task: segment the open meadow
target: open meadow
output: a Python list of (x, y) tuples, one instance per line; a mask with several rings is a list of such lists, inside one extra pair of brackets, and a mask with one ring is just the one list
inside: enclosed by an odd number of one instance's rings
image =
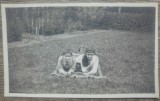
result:
[[(42, 93), (47, 94), (47, 93), (54, 94), (107, 94), (116, 94), (147, 93), (154, 93), (155, 90), (154, 87), (154, 33), (144, 33), (128, 31), (114, 30), (90, 30), (86, 31), (81, 31), (81, 33), (75, 32), (72, 34), (60, 34), (56, 36), (49, 37), (44, 41), (39, 40), (34, 43), (30, 42), (29, 44), (20, 42), (18, 43), (9, 43), (8, 51), (9, 61), (9, 83), (10, 87), (9, 92), (12, 93), (30, 93), (38, 94)], [(67, 49), (73, 49), (76, 53), (81, 45), (84, 45), (85, 47), (94, 46), (96, 50), (96, 53), (100, 60), (100, 64), (102, 71), (103, 75), (108, 78), (95, 79), (91, 78), (72, 78), (51, 76), (50, 74), (55, 70), (58, 58), (63, 51)]]

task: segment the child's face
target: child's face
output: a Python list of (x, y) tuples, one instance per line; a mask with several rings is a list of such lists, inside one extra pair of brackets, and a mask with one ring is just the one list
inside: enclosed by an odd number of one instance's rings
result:
[(87, 58), (91, 61), (93, 56), (94, 56), (94, 53), (86, 53)]
[(64, 56), (65, 60), (70, 60), (72, 57), (73, 56), (69, 53), (66, 53)]

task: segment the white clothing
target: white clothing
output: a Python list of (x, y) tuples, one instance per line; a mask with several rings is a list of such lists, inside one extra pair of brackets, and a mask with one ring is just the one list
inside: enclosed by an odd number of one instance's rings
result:
[(91, 62), (90, 60), (90, 64), (86, 67), (83, 66), (82, 60), (84, 56), (84, 54), (81, 55), (76, 58), (76, 62), (81, 64), (81, 66), (82, 72), (83, 72), (90, 75), (90, 74), (94, 74), (98, 72), (97, 71), (99, 66), (99, 58), (95, 55), (93, 56)]

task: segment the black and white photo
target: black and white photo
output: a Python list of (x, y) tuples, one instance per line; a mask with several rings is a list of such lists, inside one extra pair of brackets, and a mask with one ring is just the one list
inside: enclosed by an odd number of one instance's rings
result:
[(49, 4), (1, 4), (2, 14), (3, 44), (4, 66), (4, 79), (5, 86), (4, 90), (5, 96), (12, 97), (43, 97), (66, 98), (159, 98), (158, 77), (158, 3), (51, 3)]

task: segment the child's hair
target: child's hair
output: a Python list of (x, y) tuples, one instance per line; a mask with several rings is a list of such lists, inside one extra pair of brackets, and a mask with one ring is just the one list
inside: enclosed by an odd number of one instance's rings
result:
[(71, 49), (68, 49), (61, 54), (61, 55), (65, 55), (67, 53), (71, 54), (71, 56), (72, 54), (73, 56), (72, 51)]
[(82, 64), (85, 68), (86, 67), (89, 65), (89, 60), (85, 54), (82, 60)]
[(86, 67), (87, 66), (90, 64), (89, 61), (89, 60), (86, 55), (86, 53), (94, 53), (95, 55), (95, 51), (94, 48), (86, 48), (85, 54), (82, 60), (82, 65)]
[(93, 48), (86, 48), (85, 54), (86, 53), (94, 53), (95, 55), (95, 49)]

